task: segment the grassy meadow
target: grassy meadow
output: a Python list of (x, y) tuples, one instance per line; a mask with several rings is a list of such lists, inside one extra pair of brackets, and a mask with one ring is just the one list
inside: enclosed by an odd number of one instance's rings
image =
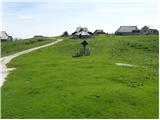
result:
[[(89, 47), (91, 51), (91, 56), (72, 57), (77, 51), (77, 49), (82, 47), (81, 44), (82, 40), (75, 40), (68, 37), (63, 37), (64, 41), (55, 45), (32, 52), (18, 57), (12, 60), (7, 66), (13, 68), (17, 68), (8, 76), (6, 81), (2, 87), (1, 93), (2, 103), (1, 102), (2, 110), (2, 118), (70, 118), (121, 118), (136, 118), (138, 119), (147, 118), (151, 119), (158, 118), (159, 114), (159, 99), (158, 62), (158, 39), (158, 35), (121, 36), (100, 35), (95, 38), (88, 39)], [(125, 63), (135, 65), (137, 66), (135, 67), (115, 66), (115, 63)], [(2, 47), (2, 55), (8, 54), (7, 49)]]
[(12, 41), (2, 41), (1, 44), (1, 55), (2, 57), (5, 56), (13, 54), (17, 52), (18, 52), (31, 48), (45, 44), (49, 43), (55, 40), (57, 40), (53, 37), (45, 37), (41, 38), (33, 38), (27, 39), (21, 40), (23, 39)]

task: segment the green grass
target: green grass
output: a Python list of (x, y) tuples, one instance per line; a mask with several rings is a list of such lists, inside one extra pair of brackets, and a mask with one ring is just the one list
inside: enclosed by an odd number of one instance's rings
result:
[(55, 40), (56, 40), (55, 38), (51, 37), (45, 37), (43, 38), (35, 38), (25, 39), (13, 41), (2, 41), (1, 44), (1, 52), (2, 50), (1, 55), (2, 57), (5, 56), (13, 54), (17, 52), (19, 52), (23, 50), (24, 50), (38, 46), (45, 44), (46, 44)]
[[(8, 77), (2, 88), (2, 118), (138, 118), (136, 119), (145, 118), (158, 118), (159, 101), (158, 70), (158, 36), (154, 35), (144, 36), (98, 36), (94, 39), (88, 39), (88, 46), (91, 50), (91, 55), (74, 58), (72, 56), (77, 52), (77, 48), (81, 48), (81, 41), (67, 38), (62, 42), (57, 44), (57, 45), (46, 48), (18, 57), (8, 64), (8, 67), (16, 67), (16, 70), (11, 73)], [(126, 63), (136, 65), (138, 67), (126, 67), (116, 66), (115, 63)]]

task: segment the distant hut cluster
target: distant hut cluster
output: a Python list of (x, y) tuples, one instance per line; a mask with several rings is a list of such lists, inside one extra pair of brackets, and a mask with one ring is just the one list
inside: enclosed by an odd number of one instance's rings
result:
[(89, 28), (83, 27), (77, 27), (76, 31), (72, 33), (72, 37), (75, 38), (89, 38), (93, 37), (94, 34), (87, 29)]
[(143, 34), (147, 35), (152, 34), (159, 34), (159, 31), (155, 29), (150, 29), (149, 27), (145, 26), (143, 28), (139, 29), (138, 30), (137, 26), (120, 26), (120, 28), (114, 33), (117, 35), (132, 35)]
[(0, 31), (0, 40), (4, 41), (13, 40), (12, 36), (9, 35), (5, 32), (7, 31)]
[[(120, 26), (116, 32), (115, 31), (115, 35), (137, 35), (141, 34), (148, 35), (158, 35), (159, 33), (160, 32), (156, 29), (152, 29), (147, 26), (145, 26), (140, 29), (139, 30), (137, 26)], [(96, 36), (94, 35), (105, 34), (109, 34), (107, 33), (106, 33), (101, 29), (94, 30), (96, 31), (94, 32), (93, 33), (89, 31), (87, 27), (77, 27), (76, 31), (71, 34), (71, 37), (74, 38), (90, 38)], [(0, 40), (3, 41), (13, 40), (12, 36), (9, 35), (5, 32), (7, 31), (0, 31)], [(41, 40), (43, 40), (41, 39), (45, 37), (41, 35), (35, 35), (33, 38)], [(66, 30), (61, 36), (65, 37), (70, 36)]]

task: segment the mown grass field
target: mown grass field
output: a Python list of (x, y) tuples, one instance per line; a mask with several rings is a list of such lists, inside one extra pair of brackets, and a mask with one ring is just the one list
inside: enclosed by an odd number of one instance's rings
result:
[[(91, 50), (91, 55), (74, 58), (72, 57), (80, 46), (81, 40), (75, 40), (68, 38), (64, 38), (64, 41), (53, 46), (46, 48), (18, 57), (8, 64), (8, 67), (16, 67), (16, 70), (11, 73), (2, 87), (2, 118), (118, 118), (158, 118), (159, 114), (159, 99), (158, 64), (158, 36), (154, 35), (138, 36), (105, 36), (98, 36), (94, 39), (87, 40), (89, 44), (88, 46)], [(138, 67), (132, 67), (116, 66), (115, 63), (126, 63), (135, 65)]]
[(31, 48), (45, 44), (49, 43), (56, 40), (56, 36), (55, 38), (53, 37), (44, 37), (42, 38), (33, 38), (21, 40), (11, 41), (2, 41), (1, 44), (1, 55), (2, 57), (5, 56), (13, 54), (17, 52), (18, 52)]

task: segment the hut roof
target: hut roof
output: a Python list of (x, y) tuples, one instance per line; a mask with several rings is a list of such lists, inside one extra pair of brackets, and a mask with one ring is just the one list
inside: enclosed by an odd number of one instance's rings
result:
[(91, 35), (87, 32), (83, 31), (79, 32), (78, 32), (74, 35), (80, 35), (85, 36), (89, 36)]
[(115, 32), (131, 32), (135, 30), (138, 30), (137, 26), (120, 26), (120, 28)]
[(97, 31), (96, 29), (94, 33), (97, 34), (105, 34), (105, 32), (101, 29), (97, 29)]
[(146, 26), (145, 26), (140, 29), (142, 30), (148, 30), (150, 28)]
[(83, 27), (77, 27), (76, 32), (81, 32), (82, 31), (89, 32), (88, 29), (89, 28)]
[(5, 40), (9, 39), (9, 35), (4, 31), (0, 31), (0, 39), (7, 39)]
[(95, 32), (103, 32), (103, 30), (102, 29), (99, 29), (95, 30)]

